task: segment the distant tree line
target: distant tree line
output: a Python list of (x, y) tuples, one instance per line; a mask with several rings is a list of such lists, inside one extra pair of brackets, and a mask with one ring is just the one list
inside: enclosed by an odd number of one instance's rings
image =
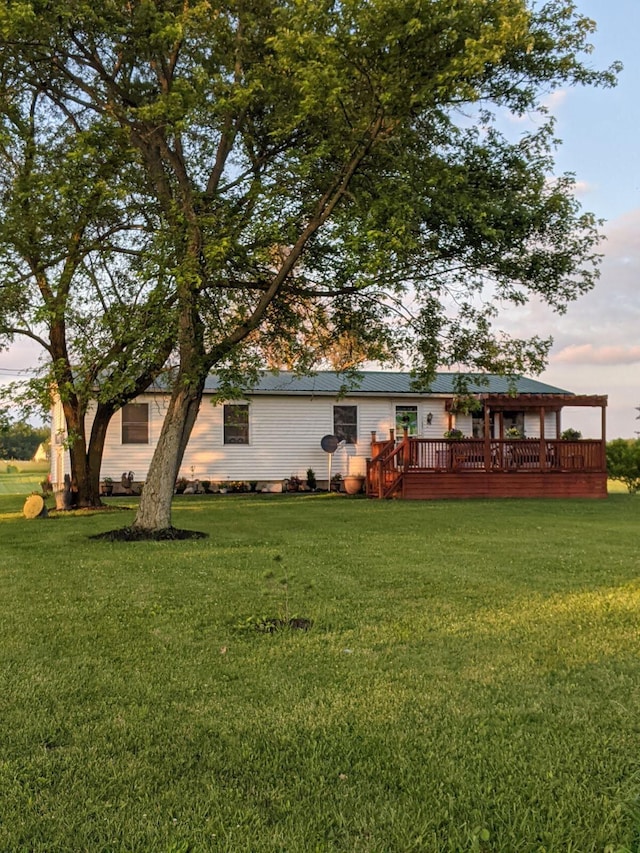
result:
[(50, 435), (49, 429), (45, 427), (36, 428), (26, 423), (10, 423), (6, 417), (1, 417), (0, 422), (0, 459), (28, 460), (32, 458), (40, 444), (48, 440)]

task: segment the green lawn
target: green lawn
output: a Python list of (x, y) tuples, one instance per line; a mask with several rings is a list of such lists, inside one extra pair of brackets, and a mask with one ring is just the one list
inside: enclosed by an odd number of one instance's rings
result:
[[(39, 853), (147, 853), (361, 851), (487, 851), (557, 853), (640, 851), (640, 554), (638, 546), (640, 499), (617, 493), (605, 501), (515, 501), (379, 502), (322, 495), (188, 497), (176, 499), (175, 524), (209, 532), (207, 541), (123, 544), (91, 541), (89, 535), (131, 522), (131, 511), (24, 520), (21, 497), (0, 497), (0, 649), (0, 851)], [(252, 625), (266, 617), (313, 619), (310, 631), (258, 632)]]
[(42, 481), (47, 477), (49, 470), (49, 463), (35, 463), (28, 461), (0, 461), (0, 495), (21, 495), (25, 496), (35, 491), (40, 493)]

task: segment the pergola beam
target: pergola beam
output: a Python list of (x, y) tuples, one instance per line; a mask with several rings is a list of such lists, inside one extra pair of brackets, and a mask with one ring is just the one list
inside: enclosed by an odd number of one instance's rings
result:
[(550, 411), (557, 411), (565, 407), (579, 407), (606, 408), (608, 400), (607, 395), (538, 394), (520, 394), (513, 396), (506, 394), (488, 394), (477, 394), (478, 399), (489, 406), (494, 411), (537, 409), (543, 408)]

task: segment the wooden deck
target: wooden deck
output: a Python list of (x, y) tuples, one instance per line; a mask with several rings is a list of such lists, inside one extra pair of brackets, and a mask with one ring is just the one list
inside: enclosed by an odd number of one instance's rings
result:
[(370, 497), (385, 498), (425, 499), (489, 497), (562, 497), (603, 498), (607, 496), (605, 440), (513, 439), (491, 439), (435, 440), (405, 436), (401, 441), (372, 442), (372, 458), (367, 464), (367, 493)]

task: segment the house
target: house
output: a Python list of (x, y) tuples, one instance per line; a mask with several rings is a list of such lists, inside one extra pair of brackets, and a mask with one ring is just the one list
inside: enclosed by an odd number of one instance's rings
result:
[(31, 461), (39, 463), (49, 461), (49, 452), (48, 443), (42, 441), (38, 446), (33, 456), (32, 457)]
[[(415, 391), (409, 373), (364, 371), (358, 384), (345, 388), (345, 377), (328, 371), (305, 377), (283, 372), (265, 373), (244, 398), (215, 404), (216, 376), (211, 375), (179, 474), (185, 478), (214, 481), (257, 481), (262, 485), (276, 485), (295, 475), (305, 481), (307, 469), (312, 468), (322, 488), (334, 474), (366, 476), (368, 493), (373, 496), (426, 497), (538, 495), (606, 496), (606, 468), (604, 458), (606, 396), (580, 396), (535, 380), (487, 375), (470, 382), (463, 398), (456, 393), (456, 374), (439, 373), (428, 391)], [(116, 413), (107, 432), (101, 475), (120, 482), (123, 472), (134, 472), (136, 481), (144, 481), (162, 425), (168, 399), (166, 391), (152, 388)], [(600, 437), (561, 442), (563, 409), (584, 406), (599, 407), (602, 412)], [(68, 470), (59, 403), (52, 417), (52, 481), (59, 484)], [(460, 430), (464, 440), (445, 439), (445, 431)], [(322, 439), (335, 435), (335, 452), (325, 452), (330, 443)], [(526, 438), (513, 439), (515, 429)]]

